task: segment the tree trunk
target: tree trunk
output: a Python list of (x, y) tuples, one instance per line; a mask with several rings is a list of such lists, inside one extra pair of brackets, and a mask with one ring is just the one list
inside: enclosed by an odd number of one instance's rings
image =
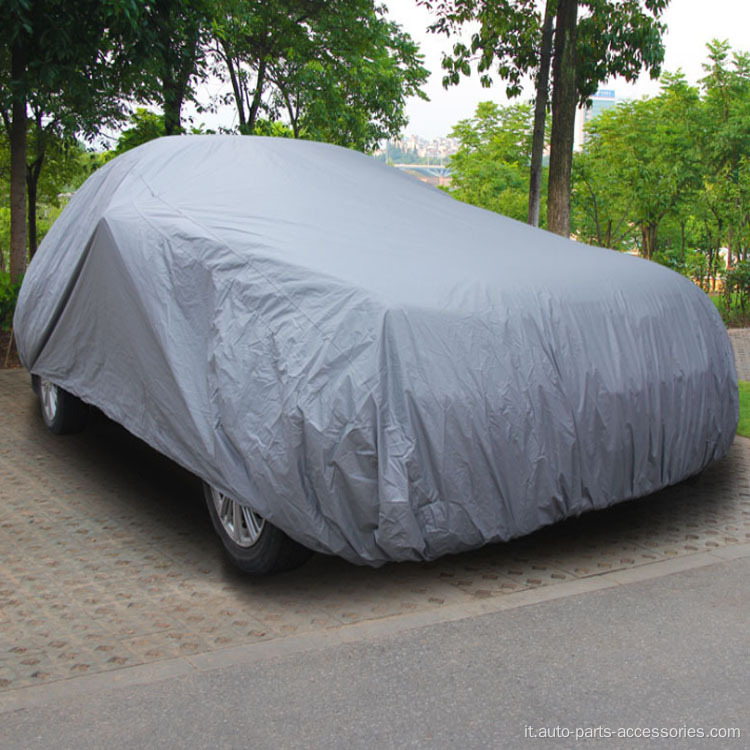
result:
[(686, 223), (685, 219), (680, 221), (681, 233), (681, 262), (685, 262), (686, 242)]
[(12, 103), (12, 118), (9, 136), (11, 153), (10, 184), (11, 231), (10, 244), (10, 275), (12, 281), (18, 281), (24, 274), (26, 266), (26, 156), (27, 114), (26, 101), (21, 82), (25, 72), (25, 54), (21, 42), (17, 41), (13, 46), (11, 54), (11, 80), (16, 85)]
[(44, 161), (45, 153), (45, 147), (43, 143), (40, 148), (40, 152), (35, 160), (31, 165), (27, 167), (26, 180), (28, 207), (28, 231), (29, 261), (33, 258), (38, 246), (37, 233), (37, 204), (38, 184)]
[(39, 178), (43, 168), (46, 152), (46, 135), (43, 126), (41, 113), (35, 113), (35, 122), (36, 136), (34, 140), (36, 147), (33, 162), (26, 168), (26, 181), (28, 208), (28, 233), (29, 261), (33, 258), (38, 246), (37, 233), (37, 199)]
[(649, 222), (641, 225), (642, 245), (642, 256), (647, 259), (651, 260), (656, 247), (658, 224), (659, 223)]
[(219, 42), (223, 52), (223, 56), (229, 75), (239, 119), (239, 131), (244, 132), (246, 121), (243, 93), (243, 89), (241, 84), (239, 70), (235, 68), (229, 45), (222, 41)]
[(531, 158), (528, 215), (528, 223), (533, 226), (539, 227), (542, 179), (542, 170), (549, 82), (549, 73), (552, 54), (553, 26), (557, 4), (557, 0), (547, 0), (543, 25), (540, 55), (540, 65), (536, 83), (536, 94)]
[(164, 122), (165, 136), (174, 135), (182, 133), (181, 120), (181, 109), (183, 100), (183, 96), (174, 82), (165, 80), (163, 84), (163, 94), (162, 92), (163, 104)]
[(256, 86), (252, 102), (249, 110), (247, 126), (250, 133), (254, 129), (262, 100), (262, 96), (265, 85), (266, 65), (266, 61), (262, 60), (259, 65), (256, 77)]
[[(194, 22), (186, 31), (185, 35), (186, 41), (181, 55), (177, 56), (179, 63), (175, 68), (175, 61), (166, 57), (163, 61), (164, 68), (163, 85), (163, 103), (165, 134), (169, 135), (180, 134), (184, 132), (181, 123), (181, 111), (188, 89), (189, 81), (195, 70), (198, 52), (199, 26)], [(166, 49), (170, 48), (166, 39)]]
[(184, 98), (186, 83), (181, 85), (180, 74), (175, 68), (175, 60), (171, 59), (170, 55), (169, 38), (163, 40), (165, 51), (162, 56), (161, 69), (162, 101), (165, 135), (169, 136), (182, 133), (181, 120), (181, 109)]
[(727, 268), (729, 269), (733, 267), (733, 244), (734, 246), (733, 237), (733, 227), (730, 225), (728, 232), (727, 245)]
[(552, 115), (550, 166), (548, 188), (548, 215), (547, 228), (551, 231), (566, 237), (570, 235), (570, 205), (572, 156), (574, 140), (577, 93), (576, 79), (577, 57), (576, 53), (578, 0), (559, 0), (555, 34), (553, 69)]
[(28, 210), (28, 231), (29, 253), (29, 261), (33, 258), (37, 248), (37, 203), (37, 183), (38, 178), (31, 178), (31, 169), (27, 173), (27, 188)]
[[(296, 111), (290, 96), (287, 91), (283, 89), (282, 91), (285, 104), (295, 140), (299, 138), (299, 122), (298, 111)], [(386, 143), (386, 151), (387, 149), (387, 141)]]

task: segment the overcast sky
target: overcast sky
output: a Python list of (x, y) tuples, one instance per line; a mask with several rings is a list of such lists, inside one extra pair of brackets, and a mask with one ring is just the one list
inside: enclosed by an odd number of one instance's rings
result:
[[(426, 33), (431, 17), (427, 11), (417, 6), (415, 0), (386, 0), (390, 15), (419, 42), (425, 57), (425, 65), (432, 73), (426, 89), (431, 101), (411, 100), (406, 108), (410, 122), (405, 132), (431, 138), (447, 135), (457, 121), (472, 115), (478, 102), (490, 99), (505, 103), (504, 85), (499, 81), (490, 89), (482, 89), (475, 75), (446, 91), (442, 88), (440, 63), (442, 51), (452, 44), (444, 37)], [(665, 40), (666, 53), (664, 70), (676, 71), (680, 67), (691, 82), (696, 83), (703, 76), (702, 65), (706, 58), (706, 43), (715, 38), (728, 40), (734, 49), (750, 51), (750, 0), (672, 0), (662, 19), (668, 25)], [(658, 85), (646, 76), (632, 86), (616, 79), (608, 84), (608, 88), (615, 88), (618, 97), (636, 97), (658, 93)]]

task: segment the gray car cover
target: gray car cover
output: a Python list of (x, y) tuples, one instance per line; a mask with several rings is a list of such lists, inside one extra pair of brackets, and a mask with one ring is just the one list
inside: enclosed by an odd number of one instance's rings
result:
[(89, 178), (48, 233), (27, 271), (13, 324), (23, 365), (97, 407), (162, 453), (258, 512), (307, 547), (361, 563), (430, 558), (515, 537), (569, 516), (653, 492), (696, 473), (728, 452), (739, 416), (733, 351), (721, 320), (709, 298), (690, 281), (659, 265), (615, 251), (585, 246), (453, 199), (363, 154), (319, 143), (241, 136), (180, 136), (153, 141), (116, 158)]

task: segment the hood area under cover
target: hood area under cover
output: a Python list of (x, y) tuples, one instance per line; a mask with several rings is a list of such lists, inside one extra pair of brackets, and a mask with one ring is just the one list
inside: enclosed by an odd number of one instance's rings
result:
[(13, 324), (23, 365), (91, 403), (161, 452), (258, 512), (305, 546), (362, 563), (431, 558), (524, 534), (571, 515), (645, 495), (697, 473), (729, 450), (738, 420), (737, 383), (731, 344), (713, 303), (690, 281), (659, 265), (616, 252), (583, 245), (465, 204), (356, 152), (313, 142), (238, 136), (181, 136), (156, 140), (116, 158), (88, 179), (47, 234), (26, 274)]

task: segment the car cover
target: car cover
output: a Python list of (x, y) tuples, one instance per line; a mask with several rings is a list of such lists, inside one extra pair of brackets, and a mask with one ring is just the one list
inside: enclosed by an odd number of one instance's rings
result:
[(731, 345), (715, 306), (695, 284), (660, 265), (616, 251), (586, 246), (456, 200), (368, 156), (322, 143), (244, 136), (181, 136), (158, 139), (117, 157), (87, 179), (45, 237), (26, 274), (13, 323), (24, 366), (94, 405), (147, 443), (263, 516), (305, 546), (362, 563), (431, 558), (522, 535), (566, 517), (653, 492), (695, 474), (728, 451), (738, 420), (737, 382)]

